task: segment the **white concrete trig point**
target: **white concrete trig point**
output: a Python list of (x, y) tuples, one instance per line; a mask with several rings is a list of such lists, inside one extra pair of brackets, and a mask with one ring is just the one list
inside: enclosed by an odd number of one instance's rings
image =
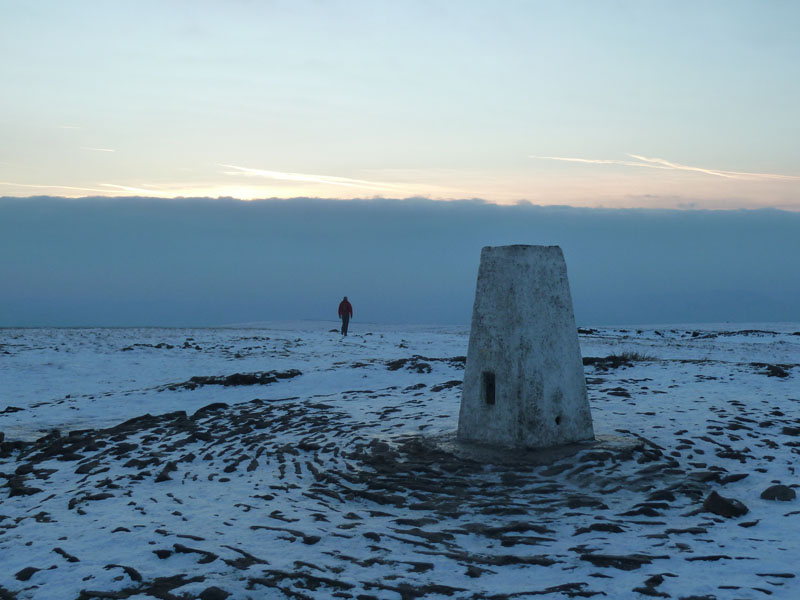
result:
[(565, 262), (559, 246), (514, 245), (483, 248), (481, 253), (459, 419), (458, 440), (514, 448), (542, 448), (594, 439), (594, 435)]

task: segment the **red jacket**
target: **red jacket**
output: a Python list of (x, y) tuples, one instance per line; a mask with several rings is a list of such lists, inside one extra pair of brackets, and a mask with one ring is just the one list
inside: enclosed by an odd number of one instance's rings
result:
[(342, 300), (339, 306), (338, 310), (338, 314), (340, 318), (344, 315), (349, 313), (349, 317), (352, 318), (353, 314), (352, 305), (346, 300)]

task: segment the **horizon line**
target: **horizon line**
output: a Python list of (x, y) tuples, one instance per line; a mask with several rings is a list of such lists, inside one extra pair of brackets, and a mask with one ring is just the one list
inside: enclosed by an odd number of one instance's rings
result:
[(282, 197), (276, 196), (250, 199), (231, 196), (183, 196), (111, 195), (64, 196), (60, 195), (37, 194), (24, 196), (10, 195), (0, 195), (0, 201), (45, 199), (61, 201), (101, 200), (110, 202), (139, 201), (145, 200), (169, 203), (175, 201), (235, 202), (245, 204), (268, 202), (283, 203), (303, 201), (345, 203), (392, 202), (396, 203), (413, 202), (425, 202), (433, 204), (470, 204), (478, 206), (494, 206), (502, 208), (525, 208), (591, 210), (600, 211), (626, 211), (715, 212), (775, 211), (790, 213), (800, 213), (800, 208), (771, 206), (745, 207), (703, 207), (687, 202), (685, 206), (655, 207), (639, 205), (623, 206), (591, 206), (563, 203), (543, 204), (524, 199), (506, 202), (499, 202), (478, 197), (466, 198), (435, 198), (427, 196), (390, 197), (382, 196), (347, 198), (339, 198), (327, 196), (302, 196)]

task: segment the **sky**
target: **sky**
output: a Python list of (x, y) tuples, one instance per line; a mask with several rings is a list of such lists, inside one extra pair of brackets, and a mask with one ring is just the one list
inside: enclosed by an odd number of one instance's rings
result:
[(481, 248), (488, 245), (525, 244), (560, 245), (564, 251), (577, 323), (584, 326), (719, 322), (754, 323), (771, 321), (800, 322), (800, 234), (800, 212), (770, 209), (748, 210), (615, 209), (497, 204), (479, 201), (294, 199), (244, 202), (237, 199), (38, 198), (0, 199), (0, 326), (213, 326), (296, 319), (336, 321), (339, 301), (346, 294), (354, 305), (353, 331), (364, 331), (365, 323), (470, 324)]
[(664, 209), (781, 209), (800, 212), (800, 35), (800, 3), (793, 0), (621, 1), (370, 1), (36, 0), (0, 0), (0, 196), (106, 196), (276, 198), (427, 198), (446, 200), (479, 198), (492, 203)]

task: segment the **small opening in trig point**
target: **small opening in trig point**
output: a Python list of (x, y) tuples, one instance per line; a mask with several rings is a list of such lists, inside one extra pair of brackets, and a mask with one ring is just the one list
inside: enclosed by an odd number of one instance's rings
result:
[(486, 371), (482, 373), (482, 386), (483, 398), (485, 403), (491, 405), (495, 405), (495, 374), (492, 372)]
[(556, 425), (560, 425), (561, 421), (561, 417), (560, 415), (555, 417), (555, 421)]

